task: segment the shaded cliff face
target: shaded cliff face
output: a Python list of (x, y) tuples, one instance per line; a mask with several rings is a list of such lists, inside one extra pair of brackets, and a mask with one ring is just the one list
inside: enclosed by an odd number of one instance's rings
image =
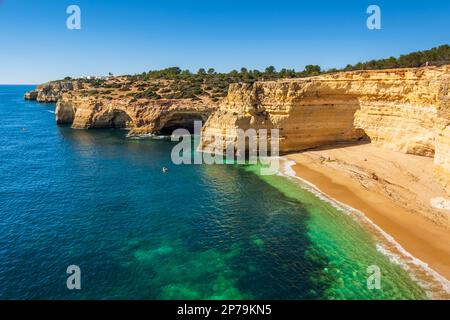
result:
[(435, 156), (436, 172), (445, 185), (450, 179), (450, 129), (449, 98), (450, 66), (439, 67), (339, 73), (303, 79), (294, 79), (269, 82), (257, 82), (252, 85), (244, 84), (235, 84), (230, 86), (229, 93), (218, 109), (209, 119), (203, 128), (204, 136), (201, 147), (203, 151), (211, 151), (214, 142), (208, 138), (212, 134), (222, 134), (230, 143), (237, 143), (236, 129), (258, 128), (267, 129), (276, 128), (280, 130), (280, 152), (291, 152), (338, 142), (366, 139), (379, 146), (400, 152), (431, 157)]

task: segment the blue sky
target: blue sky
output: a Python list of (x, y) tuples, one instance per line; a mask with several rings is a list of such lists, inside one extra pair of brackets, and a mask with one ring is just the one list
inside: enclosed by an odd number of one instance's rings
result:
[[(370, 1), (360, 0), (324, 1), (279, 0), (275, 1), (255, 0), (146, 0), (129, 0), (125, 1), (101, 0), (0, 0), (0, 83), (39, 83), (68, 76), (119, 74), (129, 74), (172, 66), (177, 66), (195, 71), (200, 67), (212, 67), (219, 71), (228, 71), (242, 67), (263, 69), (270, 64), (279, 69), (283, 67), (301, 69), (307, 64), (318, 64), (325, 68), (342, 67), (349, 63), (391, 56), (450, 43), (450, 1), (435, 0), (421, 1), (410, 0)], [(382, 14), (382, 30), (367, 30), (366, 25), (366, 9), (371, 4), (379, 4)], [(67, 30), (66, 25), (66, 9), (71, 3), (81, 7), (82, 30)]]

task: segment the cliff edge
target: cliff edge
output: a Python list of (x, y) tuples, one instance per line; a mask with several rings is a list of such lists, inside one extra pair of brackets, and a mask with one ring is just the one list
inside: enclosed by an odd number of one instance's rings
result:
[(434, 158), (436, 176), (450, 192), (450, 93), (449, 89), (450, 77), (450, 66), (436, 67), (343, 72), (302, 79), (294, 79), (231, 85), (227, 96), (205, 124), (203, 130), (204, 138), (200, 147), (203, 151), (212, 151), (214, 141), (208, 137), (214, 134), (222, 135), (227, 142), (237, 145), (237, 129), (279, 129), (280, 139), (280, 152), (287, 153), (346, 141), (367, 140), (377, 146), (400, 152)]
[(200, 151), (212, 152), (214, 141), (210, 138), (212, 134), (221, 136), (236, 147), (237, 139), (237, 129), (279, 129), (281, 153), (288, 153), (340, 142), (367, 140), (377, 146), (400, 152), (434, 158), (436, 178), (450, 191), (450, 66), (432, 67), (363, 71), (341, 72), (313, 77), (231, 84), (224, 99), (212, 96), (207, 84), (197, 83), (192, 98), (184, 98), (179, 90), (192, 89), (192, 83), (159, 79), (149, 81), (125, 76), (93, 81), (68, 80), (47, 83), (26, 94), (24, 98), (44, 102), (57, 102), (56, 117), (57, 124), (69, 124), (76, 129), (107, 128), (130, 128), (130, 134), (170, 133), (180, 127), (192, 130), (194, 120), (205, 121)]

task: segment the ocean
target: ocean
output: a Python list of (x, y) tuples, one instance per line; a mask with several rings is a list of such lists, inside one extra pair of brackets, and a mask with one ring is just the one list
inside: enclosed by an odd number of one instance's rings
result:
[[(256, 166), (242, 165), (173, 165), (169, 154), (176, 142), (149, 137), (138, 139), (129, 138), (124, 130), (77, 130), (55, 124), (55, 105), (23, 100), (23, 95), (32, 86), (0, 86), (0, 299), (423, 299), (429, 297), (428, 289), (397, 259), (383, 251), (378, 239), (353, 215), (346, 213), (291, 178), (279, 175), (259, 176)], [(69, 290), (66, 285), (69, 265), (78, 265), (81, 270), (81, 290)], [(373, 270), (380, 270), (380, 287), (372, 287)], [(161, 167), (168, 167), (169, 173), (162, 173)]]

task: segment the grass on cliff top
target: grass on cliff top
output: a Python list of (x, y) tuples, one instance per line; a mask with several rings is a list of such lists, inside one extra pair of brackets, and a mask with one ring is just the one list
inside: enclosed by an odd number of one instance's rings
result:
[[(136, 99), (188, 99), (197, 100), (205, 98), (215, 102), (226, 96), (230, 83), (252, 83), (256, 81), (285, 79), (290, 78), (300, 78), (341, 71), (390, 69), (389, 68), (419, 67), (426, 65), (441, 65), (450, 63), (450, 45), (443, 45), (429, 50), (415, 52), (398, 57), (376, 60), (349, 65), (342, 69), (334, 69), (323, 70), (317, 65), (306, 65), (303, 71), (282, 68), (279, 72), (272, 66), (267, 67), (264, 71), (254, 70), (243, 68), (226, 73), (217, 72), (212, 68), (207, 70), (202, 68), (195, 73), (175, 67), (145, 72), (139, 74), (116, 77), (88, 79), (76, 79), (79, 85), (83, 88), (82, 93), (88, 96), (104, 94), (106, 89), (108, 94), (121, 97), (127, 96)], [(64, 80), (73, 80), (68, 77)]]

